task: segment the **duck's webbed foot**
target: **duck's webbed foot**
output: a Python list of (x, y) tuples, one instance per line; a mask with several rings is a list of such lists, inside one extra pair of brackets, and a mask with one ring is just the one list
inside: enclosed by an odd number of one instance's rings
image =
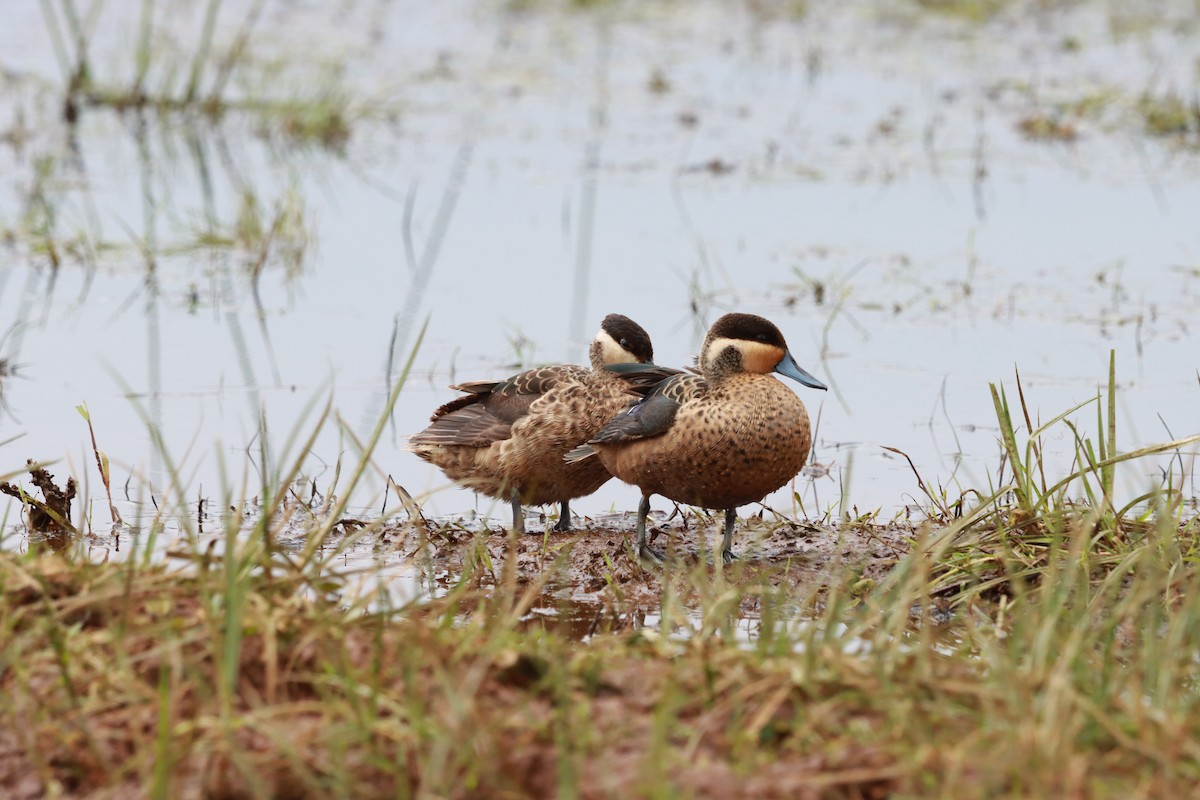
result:
[(644, 495), (639, 505), (636, 530), (637, 535), (636, 544), (636, 551), (639, 558), (650, 561), (659, 566), (665, 566), (669, 563), (663, 551), (652, 547), (648, 544), (647, 527), (647, 519), (650, 508), (649, 497)]
[(732, 539), (734, 526), (736, 522), (736, 509), (732, 508), (725, 510), (725, 522), (721, 553), (723, 561), (726, 565), (731, 563), (738, 558), (732, 551)]
[(564, 500), (560, 504), (560, 513), (558, 521), (553, 527), (554, 532), (567, 532), (571, 530), (571, 521), (569, 507), (569, 502)]
[(668, 563), (665, 554), (662, 550), (645, 545), (643, 545), (639, 548), (638, 555), (643, 560), (652, 562), (658, 566), (664, 566)]

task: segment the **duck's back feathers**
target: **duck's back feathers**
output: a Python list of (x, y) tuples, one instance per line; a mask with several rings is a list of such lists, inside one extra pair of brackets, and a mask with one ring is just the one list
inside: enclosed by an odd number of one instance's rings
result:
[(500, 381), (479, 381), (463, 383), (451, 386), (450, 388), (475, 394), (541, 395), (564, 383), (579, 381), (591, 371), (575, 365), (558, 365), (530, 369)]

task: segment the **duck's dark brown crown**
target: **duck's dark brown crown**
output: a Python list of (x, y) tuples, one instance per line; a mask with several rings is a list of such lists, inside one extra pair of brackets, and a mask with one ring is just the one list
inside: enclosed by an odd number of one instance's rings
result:
[(756, 315), (741, 313), (731, 313), (723, 316), (710, 328), (709, 339), (722, 338), (758, 342), (787, 350), (786, 342), (780, 330), (770, 321)]
[(647, 332), (639, 325), (631, 319), (623, 315), (617, 314), (609, 314), (603, 319), (601, 327), (615, 342), (634, 356), (639, 362), (646, 363), (653, 361), (653, 350), (651, 340)]

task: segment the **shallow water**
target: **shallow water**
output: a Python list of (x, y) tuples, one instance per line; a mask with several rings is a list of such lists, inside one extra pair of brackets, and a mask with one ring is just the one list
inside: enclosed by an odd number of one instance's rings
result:
[[(833, 387), (827, 395), (795, 387), (817, 422), (814, 470), (774, 496), (766, 504), (786, 514), (879, 510), (888, 517), (921, 502), (909, 464), (880, 445), (906, 451), (928, 482), (958, 492), (995, 483), (999, 449), (988, 382), (1012, 383), (1018, 366), (1033, 413), (1045, 419), (1097, 393), (1116, 350), (1122, 450), (1200, 432), (1198, 366), (1191, 328), (1200, 310), (1200, 151), (1195, 134), (1178, 142), (1147, 136), (1136, 109), (1141, 93), (1192, 95), (1200, 47), (1195, 6), (1166, 4), (1141, 21), (1117, 4), (1087, 3), (1050, 11), (1014, 10), (988, 22), (963, 21), (902, 4), (815, 5), (801, 18), (712, 4), (612, 6), (589, 12), (536, 3), (516, 13), (503, 3), (362, 3), (330, 9), (269, 2), (249, 41), (249, 60), (229, 83), (236, 97), (311, 96), (333, 86), (355, 107), (344, 148), (294, 142), (263, 116), (231, 110), (220, 121), (84, 108), (74, 128), (60, 121), (61, 73), (38, 5), (12, 12), (0, 33), (0, 66), (10, 90), (0, 96), (0, 218), (7, 233), (0, 270), (0, 356), (13, 372), (0, 382), (0, 471), (17, 470), (29, 456), (86, 479), (85, 496), (102, 497), (86, 426), (74, 407), (87, 403), (100, 447), (112, 458), (117, 495), (169, 497), (173, 471), (190, 499), (260, 485), (262, 419), (271, 469), (295, 456), (297, 419), (327, 401), (354, 437), (367, 437), (425, 321), (429, 326), (356, 503), (375, 508), (388, 473), (437, 517), (473, 511), (506, 519), (507, 509), (458, 489), (402, 448), (456, 381), (505, 375), (533, 362), (579, 360), (601, 316), (615, 310), (639, 320), (653, 335), (660, 364), (689, 364), (707, 324), (729, 308), (761, 313), (780, 324), (799, 362)], [(138, 4), (102, 6), (89, 49), (99, 79), (132, 75)], [(268, 222), (277, 203), (289, 203), (298, 222), (269, 248), (208, 245), (213, 233), (228, 235), (252, 194)], [(191, 58), (201, 6), (180, 2), (157, 20), (175, 31), (175, 42), (154, 55), (151, 85)], [(357, 448), (331, 419), (310, 451), (305, 471), (324, 488)], [(1026, 139), (1017, 126), (1032, 114), (1062, 114), (1079, 133), (1070, 143)], [(636, 508), (637, 490), (614, 482), (572, 507), (581, 514)], [(228, 51), (249, 6), (223, 4), (214, 53)], [(1164, 460), (1139, 462), (1121, 475), (1130, 497), (1159, 480)], [(1049, 455), (1065, 471), (1074, 449), (1066, 429), (1050, 434)], [(1078, 415), (1081, 431), (1095, 433), (1096, 410)], [(1194, 497), (1194, 450), (1181, 463)], [(155, 447), (146, 420), (161, 430), (168, 458)], [(1077, 115), (1064, 108), (1087, 101), (1100, 110)]]

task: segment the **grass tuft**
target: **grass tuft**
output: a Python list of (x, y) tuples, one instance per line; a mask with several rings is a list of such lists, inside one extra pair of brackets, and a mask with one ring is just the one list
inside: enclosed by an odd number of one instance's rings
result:
[[(978, 594), (1019, 594), (1024, 583), (1041, 581), (1061, 558), (1082, 559), (1098, 580), (1145, 546), (1151, 533), (1162, 528), (1190, 538), (1195, 524), (1184, 519), (1186, 501), (1181, 489), (1182, 477), (1172, 467), (1164, 472), (1161, 484), (1122, 504), (1116, 502), (1116, 468), (1150, 456), (1174, 454), (1182, 467), (1184, 449), (1200, 441), (1199, 434), (1123, 453), (1117, 449), (1115, 353), (1110, 353), (1107, 389), (1035, 427), (1018, 372), (1015, 383), (1019, 405), (1013, 407), (1004, 386), (990, 386), (1000, 432), (1002, 455), (999, 484), (988, 493), (971, 492), (982, 500), (973, 509), (952, 521), (948, 503), (934, 501), (938, 519), (947, 525), (937, 535), (940, 543), (934, 551), (941, 567), (934, 583), (938, 593), (956, 592), (956, 604), (968, 603)], [(1047, 478), (1045, 439), (1048, 430), (1065, 427), (1074, 446), (1073, 460), (1067, 476)], [(1096, 434), (1088, 438), (1072, 417), (1094, 403), (1096, 407)]]

